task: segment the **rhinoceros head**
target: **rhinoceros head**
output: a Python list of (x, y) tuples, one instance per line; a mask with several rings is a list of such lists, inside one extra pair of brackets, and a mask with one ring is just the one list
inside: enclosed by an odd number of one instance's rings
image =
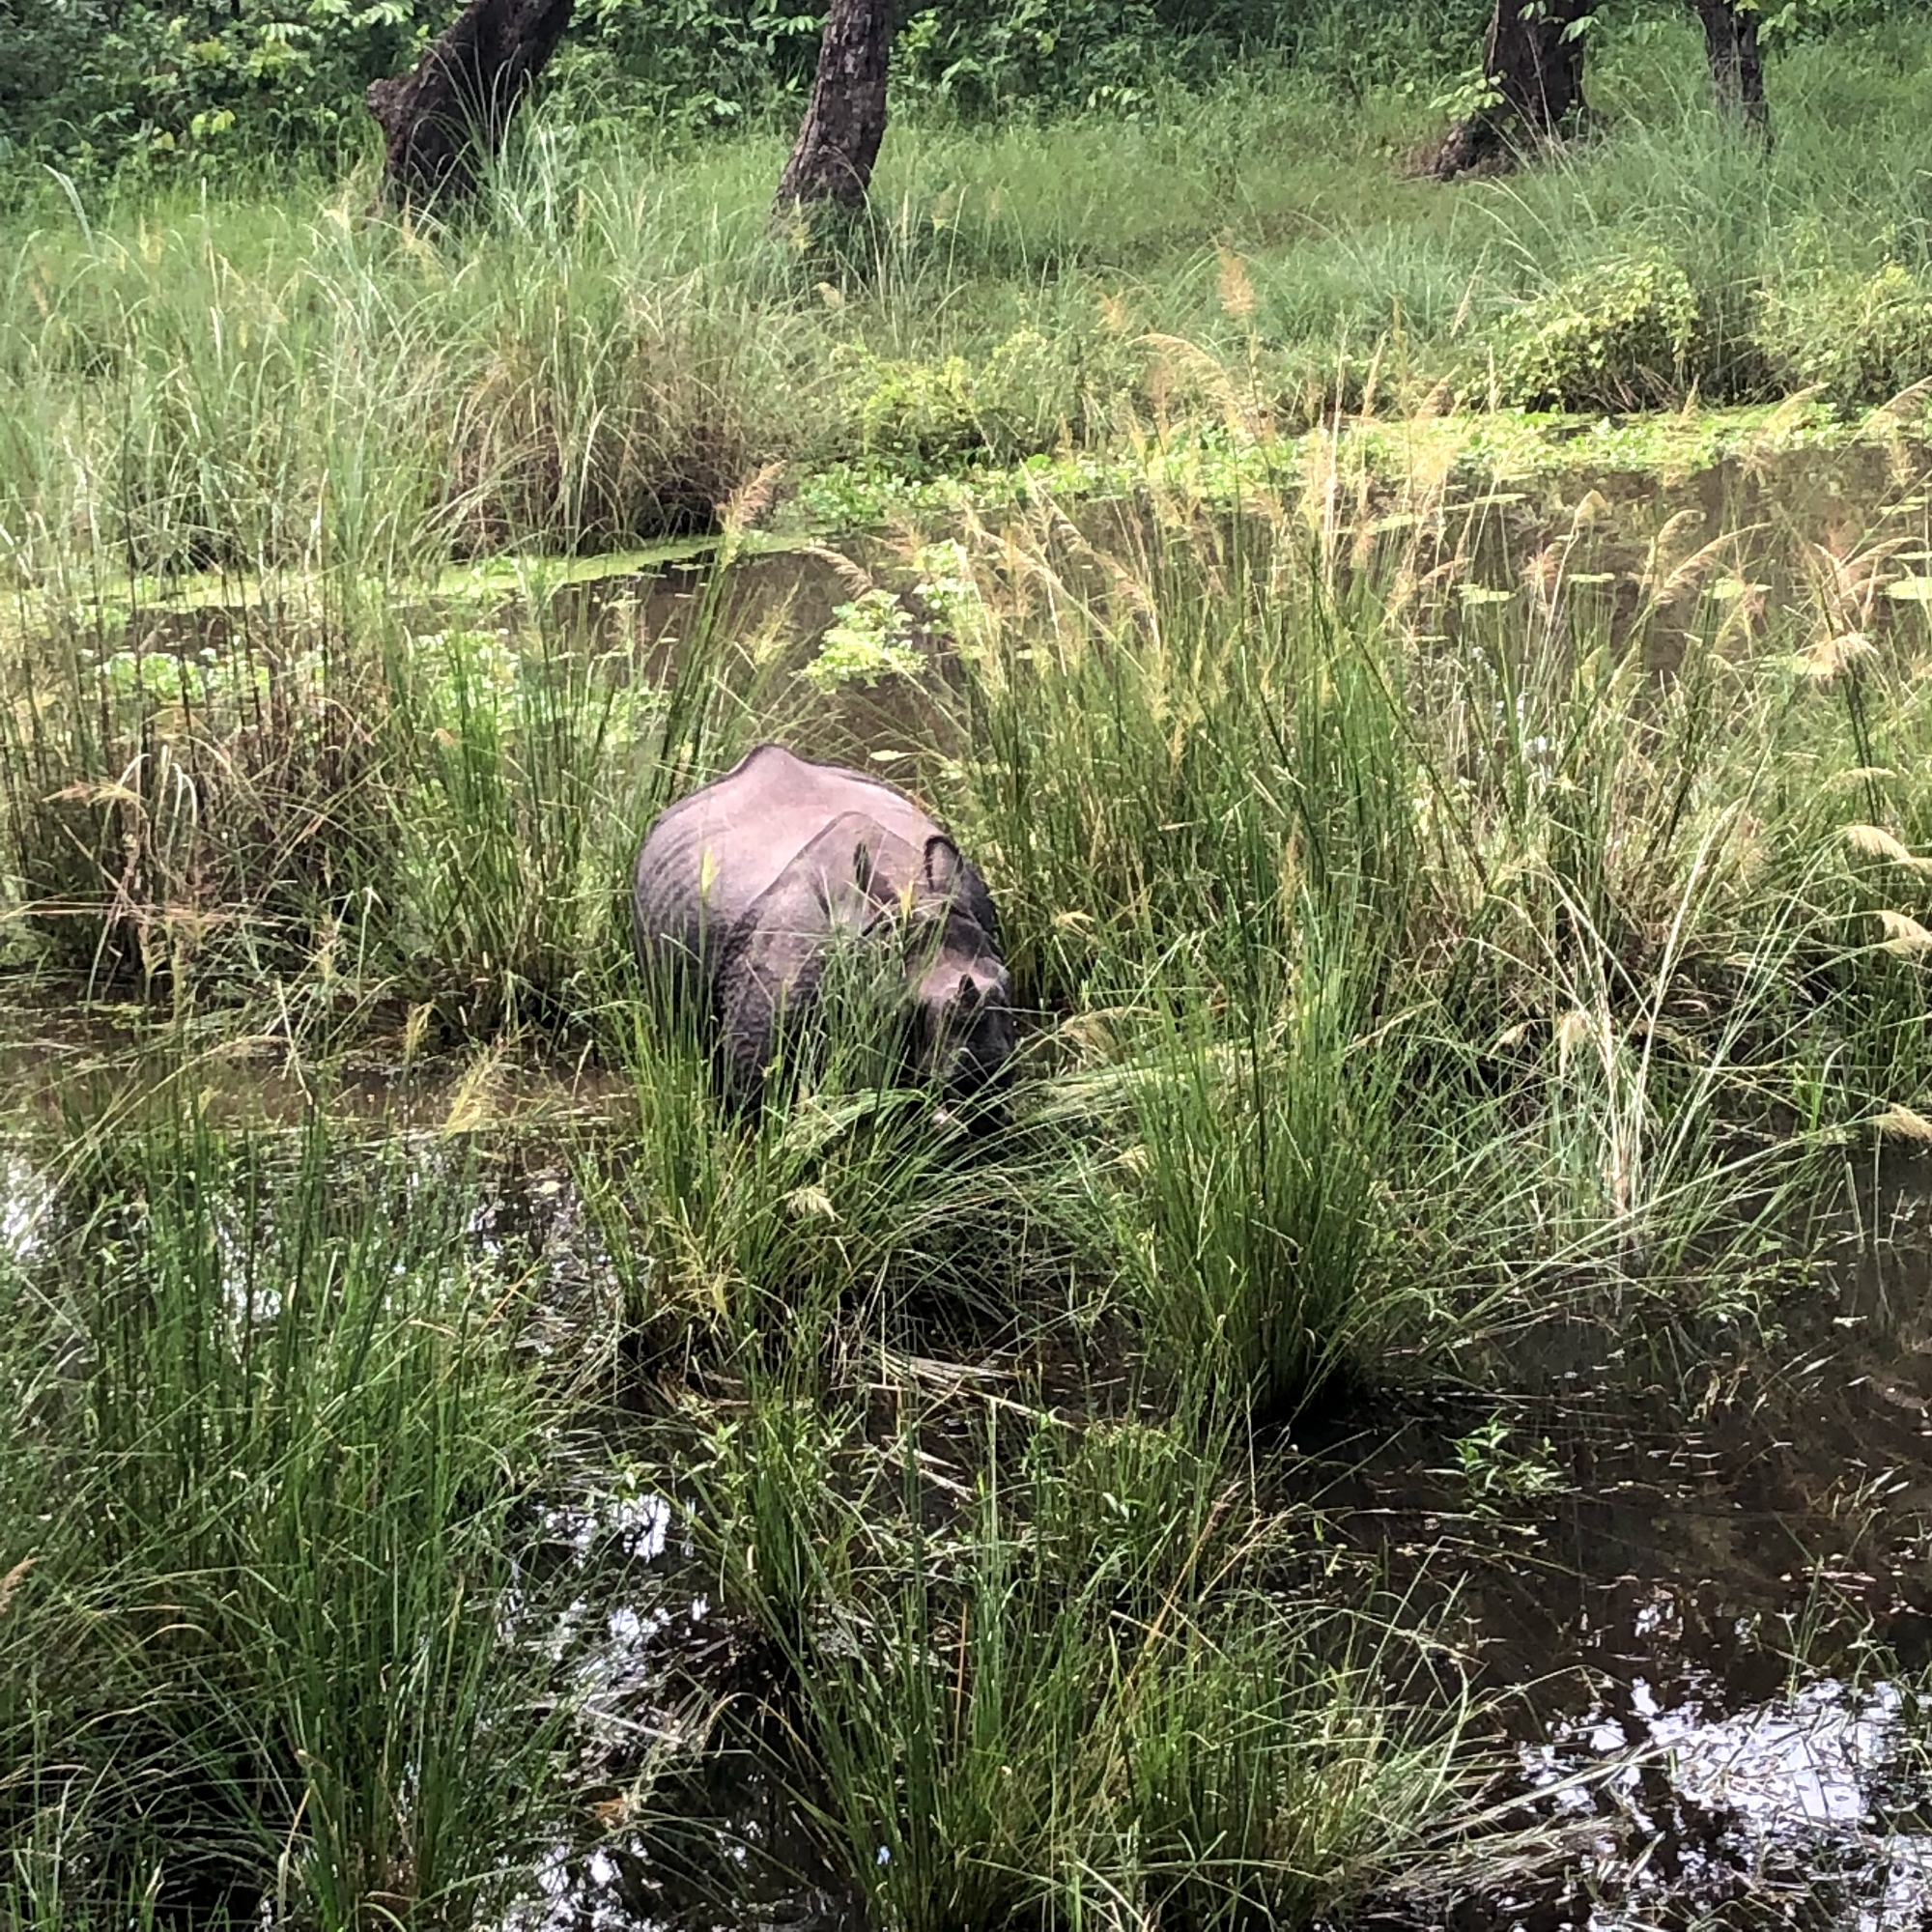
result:
[(952, 1095), (977, 1093), (999, 1075), (1016, 1049), (1016, 1034), (1010, 1008), (1010, 982), (983, 894), (969, 891), (960, 855), (950, 839), (934, 836), (925, 842), (922, 879), (914, 896), (911, 923), (914, 1013), (917, 1053), (922, 1071)]

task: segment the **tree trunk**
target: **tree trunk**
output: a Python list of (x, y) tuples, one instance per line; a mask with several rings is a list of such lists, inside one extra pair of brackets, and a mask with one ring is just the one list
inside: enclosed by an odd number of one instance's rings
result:
[(1772, 136), (1765, 90), (1757, 12), (1741, 8), (1737, 0), (1690, 0), (1703, 25), (1711, 76), (1720, 109), (1742, 118), (1768, 146)]
[(1496, 0), (1484, 49), (1483, 73), (1493, 99), (1491, 104), (1451, 131), (1437, 156), (1435, 172), (1446, 179), (1491, 161), (1506, 160), (1519, 148), (1548, 143), (1583, 110), (1584, 37), (1570, 30), (1596, 11), (1598, 0)]
[(855, 211), (864, 207), (886, 126), (888, 66), (894, 27), (892, 0), (832, 0), (823, 34), (813, 88), (801, 130), (779, 185), (774, 213), (780, 216), (791, 209), (828, 201)]
[(406, 206), (427, 207), (468, 200), (476, 192), (481, 163), (497, 151), (514, 113), (569, 25), (575, 0), (470, 0), (458, 18), (425, 52), (413, 73), (376, 81), (366, 90), (366, 104), (387, 136), (384, 185), (391, 197)]

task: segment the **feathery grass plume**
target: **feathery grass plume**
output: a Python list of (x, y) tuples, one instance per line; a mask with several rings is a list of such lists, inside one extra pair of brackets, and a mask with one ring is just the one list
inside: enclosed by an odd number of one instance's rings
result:
[(471, 1134), (491, 1121), (497, 1104), (497, 1092), (502, 1072), (502, 1054), (495, 1045), (475, 1055), (454, 1089), (440, 1130), (447, 1137)]
[(1234, 320), (1245, 323), (1252, 319), (1259, 303), (1245, 264), (1239, 256), (1224, 243), (1216, 243), (1218, 296), (1222, 311)]
[(1852, 848), (1864, 856), (1882, 859), (1917, 872), (1932, 872), (1932, 860), (1914, 853), (1891, 834), (1877, 826), (1855, 824), (1845, 828), (1845, 838)]
[(4, 1615), (16, 1593), (33, 1568), (36, 1560), (31, 1554), (18, 1560), (0, 1579), (0, 1615)]
[(783, 462), (767, 462), (745, 479), (717, 509), (719, 526), (727, 538), (755, 527), (776, 499), (787, 469)]
[(1883, 908), (1874, 913), (1886, 935), (1882, 945), (1884, 950), (1900, 956), (1915, 956), (1932, 949), (1932, 932), (1911, 916), (1892, 909)]
[(1796, 662), (1802, 674), (1815, 682), (1825, 684), (1874, 660), (1878, 652), (1870, 639), (1861, 632), (1846, 632), (1821, 637), (1800, 653)]

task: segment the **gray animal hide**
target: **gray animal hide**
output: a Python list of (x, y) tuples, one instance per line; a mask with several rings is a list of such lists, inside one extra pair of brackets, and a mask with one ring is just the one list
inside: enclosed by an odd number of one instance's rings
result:
[(788, 1029), (806, 1024), (817, 1006), (828, 958), (840, 947), (876, 951), (878, 969), (899, 974), (901, 1020), (910, 1020), (917, 1058), (954, 1093), (971, 1091), (998, 1074), (1014, 1048), (1009, 980), (999, 951), (996, 918), (982, 880), (935, 823), (904, 795), (858, 772), (808, 763), (777, 745), (754, 750), (732, 772), (669, 808), (652, 826), (639, 852), (633, 901), (639, 962), (661, 997), (715, 1026), (737, 1094), (753, 1096)]

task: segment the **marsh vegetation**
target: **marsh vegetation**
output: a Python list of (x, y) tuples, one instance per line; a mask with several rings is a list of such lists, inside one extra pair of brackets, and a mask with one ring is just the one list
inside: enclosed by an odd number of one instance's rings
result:
[[(539, 119), (464, 238), (360, 219), (367, 185), (225, 193), (57, 184), (12, 211), (0, 325), (0, 941), (9, 974), (0, 1237), (0, 1926), (594, 1926), (804, 1916), (885, 1927), (1327, 1925), (1757, 1908), (1777, 1883), (1825, 1909), (1918, 1910), (1926, 1475), (1919, 1150), (1932, 1136), (1932, 519), (1918, 383), (1930, 372), (1920, 135), (1907, 111), (1932, 43), (1912, 26), (1789, 50), (1774, 156), (1734, 154), (1641, 40), (1601, 90), (1643, 112), (1510, 185), (1393, 180), (1421, 108), (1390, 89), (1339, 134), (1304, 75), (1240, 82), (1136, 122), (899, 126), (851, 252), (805, 261), (766, 236), (771, 140), (676, 150)], [(629, 952), (628, 865), (657, 810), (766, 737), (887, 775), (943, 819), (990, 881), (1026, 1025), (1008, 1118), (978, 1138), (934, 1133), (929, 1096), (883, 1086), (874, 1039), (838, 1014), (749, 1121), (732, 1113), (703, 1041), (652, 1022)], [(1739, 397), (1724, 464), (1616, 472), (1598, 440), (1490, 407), (1557, 401), (1594, 411)], [(1827, 1811), (1748, 1838), (1749, 1802), (1707, 1770), (1740, 1721), (1757, 1741), (1835, 1724)], [(1665, 1689), (1583, 1642), (1681, 1665), (1697, 1721), (1638, 1734)]]

